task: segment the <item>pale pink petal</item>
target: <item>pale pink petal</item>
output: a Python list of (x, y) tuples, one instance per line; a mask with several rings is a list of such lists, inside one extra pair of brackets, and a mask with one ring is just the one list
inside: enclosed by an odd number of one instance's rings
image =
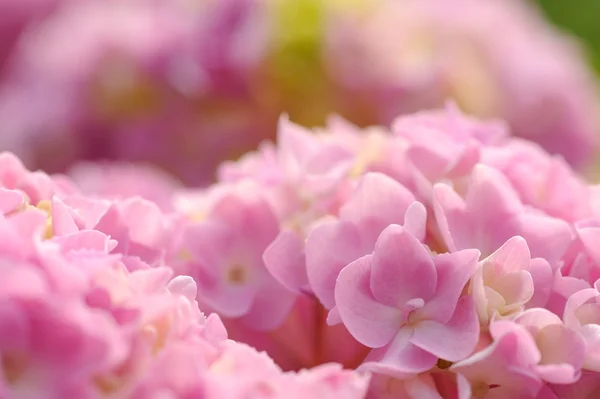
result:
[(533, 295), (526, 305), (528, 308), (543, 307), (547, 304), (551, 294), (553, 285), (554, 275), (552, 268), (546, 260), (542, 258), (534, 258), (531, 262), (529, 272), (531, 275), (533, 281), (534, 289)]
[(306, 259), (306, 269), (311, 288), (324, 306), (329, 309), (334, 306), (334, 292), (336, 280), (341, 270), (351, 262), (368, 253), (363, 247), (361, 238), (355, 226), (351, 223), (341, 221), (328, 223), (319, 226), (308, 236), (305, 247)]
[(586, 342), (586, 355), (583, 366), (585, 369), (600, 373), (600, 325), (596, 324), (587, 324), (580, 328), (578, 331)]
[(52, 227), (54, 235), (66, 235), (76, 233), (80, 228), (75, 221), (73, 213), (74, 213), (65, 203), (55, 196), (52, 200), (51, 210), (52, 214)]
[(279, 282), (287, 288), (293, 291), (297, 291), (306, 290), (309, 284), (307, 274), (303, 242), (297, 234), (291, 231), (284, 231), (279, 233), (275, 240), (268, 246), (263, 254), (263, 260), (267, 269)]
[(587, 252), (596, 264), (600, 264), (600, 247), (597, 242), (600, 242), (600, 228), (596, 227), (588, 227), (586, 228), (578, 228), (577, 233)]
[(599, 296), (600, 294), (596, 289), (590, 288), (588, 289), (584, 289), (577, 292), (570, 296), (567, 302), (565, 307), (563, 319), (567, 327), (573, 328), (577, 330), (581, 325), (580, 321), (577, 318), (576, 313), (577, 309), (590, 300)]
[(196, 301), (197, 291), (197, 286), (195, 281), (189, 276), (177, 276), (168, 283), (167, 287), (169, 291), (183, 296), (192, 301)]
[(279, 232), (279, 223), (273, 211), (267, 202), (258, 195), (241, 196), (233, 194), (228, 194), (218, 200), (212, 209), (210, 215), (215, 219), (227, 226), (230, 231), (239, 237), (242, 241), (251, 239), (253, 247), (260, 248), (266, 248), (275, 239)]
[(425, 304), (423, 308), (419, 311), (419, 318), (435, 320), (441, 322), (445, 322), (449, 320), (454, 312), (458, 299), (469, 280), (473, 275), (475, 271), (479, 257), (479, 251), (475, 249), (467, 249), (458, 252), (441, 254), (433, 258), (437, 273), (437, 284), (436, 291), (433, 298)]
[[(542, 384), (540, 378), (530, 369), (532, 362), (523, 364), (522, 359), (535, 359), (535, 343), (531, 342), (523, 347), (520, 340), (523, 336), (517, 331), (516, 333), (508, 333), (503, 335), (491, 345), (466, 359), (455, 364), (449, 369), (462, 375), (471, 381), (479, 381), (491, 385), (497, 385), (510, 388), (518, 392), (525, 392), (535, 396)], [(526, 354), (519, 354), (521, 350), (526, 350)]]
[(530, 252), (526, 240), (519, 236), (514, 236), (507, 241), (497, 250), (484, 261), (493, 265), (494, 269), (502, 269), (498, 272), (507, 273), (516, 272), (529, 269), (531, 260)]
[(437, 361), (436, 357), (414, 345), (409, 341), (413, 333), (413, 328), (407, 328), (402, 328), (390, 343), (383, 347), (372, 350), (363, 363), (359, 366), (358, 371), (364, 371), (387, 375), (395, 378), (402, 379), (408, 378), (431, 369)]
[(536, 335), (535, 339), (542, 356), (540, 363), (540, 367), (547, 366), (560, 366), (564, 373), (557, 373), (555, 369), (552, 373), (550, 367), (546, 368), (542, 377), (547, 381), (553, 383), (573, 383), (579, 378), (580, 370), (586, 355), (586, 343), (580, 334), (575, 331), (568, 328), (561, 324), (553, 324), (545, 327)]
[(434, 186), (433, 205), (436, 221), (444, 241), (450, 252), (454, 252), (458, 249), (464, 249), (470, 247), (466, 244), (470, 239), (471, 233), (470, 231), (471, 227), (463, 221), (465, 213), (465, 204), (461, 197), (449, 186), (443, 183), (439, 183)]
[(266, 331), (270, 331), (280, 326), (291, 311), (296, 299), (296, 295), (281, 285), (270, 276), (264, 276), (261, 288), (257, 291), (253, 300), (252, 306), (243, 318), (244, 322), (255, 330)]
[(531, 331), (536, 334), (543, 328), (549, 325), (557, 324), (562, 325), (562, 320), (555, 314), (545, 309), (541, 308), (533, 308), (525, 311), (514, 318), (515, 322), (526, 327)]
[(16, 191), (3, 188), (0, 187), (0, 213), (5, 214), (15, 210), (23, 204), (24, 204), (25, 199), (22, 194)]
[(413, 202), (408, 208), (404, 217), (404, 221), (403, 226), (409, 233), (422, 242), (425, 240), (426, 232), (427, 211), (424, 205), (418, 202)]
[(534, 292), (534, 287), (532, 277), (528, 271), (521, 270), (520, 271), (501, 276), (498, 280), (493, 283), (493, 288), (502, 294), (504, 301), (508, 304), (518, 307), (522, 306), (525, 303), (531, 298)]
[(440, 358), (454, 362), (464, 359), (474, 350), (479, 338), (479, 323), (472, 298), (468, 297), (464, 297), (459, 300), (452, 318), (446, 324), (428, 320), (420, 322), (414, 329), (414, 334), (410, 339), (412, 343), (424, 350)]
[(369, 347), (376, 348), (381, 347), (389, 343), (399, 330), (402, 315), (399, 309), (381, 304), (374, 297), (370, 289), (372, 255), (367, 255), (355, 261), (346, 267), (340, 272), (335, 289), (335, 301), (342, 320), (350, 333), (360, 342)]
[(402, 227), (397, 225), (391, 225), (382, 232), (376, 244), (372, 259), (371, 282), (371, 289), (375, 298), (388, 306), (401, 306), (412, 299), (419, 298), (427, 302), (433, 297), (437, 284), (437, 275), (433, 261), (428, 251), (418, 240)]
[(480, 144), (474, 140), (470, 140), (461, 151), (454, 161), (454, 162), (449, 165), (445, 174), (449, 178), (458, 178), (467, 175), (480, 160)]
[(537, 214), (526, 212), (516, 218), (517, 227), (515, 226), (520, 235), (524, 237), (528, 244), (532, 257), (540, 257), (545, 259), (551, 264), (558, 262), (563, 255), (570, 244), (574, 239), (574, 235), (568, 223), (560, 219), (554, 218), (541, 214)]
[(391, 224), (400, 224), (404, 221), (407, 210), (414, 200), (414, 197), (409, 190), (393, 179), (381, 173), (367, 173), (360, 181), (350, 200), (340, 209), (340, 219), (352, 222), (361, 228), (367, 236), (375, 239), (384, 228)]
[(111, 243), (110, 237), (105, 234), (95, 230), (84, 230), (76, 233), (54, 238), (54, 240), (60, 243), (62, 251), (78, 250), (93, 251), (103, 253), (107, 253), (115, 247), (114, 242)]
[[(522, 211), (523, 207), (517, 194), (505, 176), (500, 172), (493, 168), (479, 164), (473, 169), (470, 186), (465, 201), (467, 209), (474, 214), (480, 215), (486, 217), (485, 215), (493, 215), (494, 218), (500, 218), (512, 215)], [(493, 212), (488, 211), (493, 208)]]

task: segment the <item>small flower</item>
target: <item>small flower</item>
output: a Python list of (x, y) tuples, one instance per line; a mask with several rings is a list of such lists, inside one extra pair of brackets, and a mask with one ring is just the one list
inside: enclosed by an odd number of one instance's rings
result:
[(479, 253), (475, 250), (467, 250), (454, 253), (432, 256), (420, 242), (401, 226), (391, 225), (382, 232), (376, 244), (373, 254), (367, 255), (345, 267), (339, 275), (335, 289), (335, 300), (341, 319), (352, 335), (360, 342), (372, 348), (385, 348), (384, 358), (375, 362), (385, 367), (416, 373), (424, 371), (434, 366), (438, 358), (453, 361), (462, 360), (474, 350), (479, 334), (479, 327), (472, 298), (460, 296), (475, 268)]

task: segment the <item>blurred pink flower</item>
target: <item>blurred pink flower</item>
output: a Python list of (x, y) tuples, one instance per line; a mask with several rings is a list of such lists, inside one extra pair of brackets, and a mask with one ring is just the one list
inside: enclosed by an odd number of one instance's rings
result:
[[(520, 0), (413, 0), (340, 3), (336, 1), (293, 0), (287, 2), (266, 0), (178, 1), (146, 0), (129, 1), (3, 0), (0, 4), (0, 32), (6, 31), (0, 46), (0, 121), (3, 127), (0, 148), (18, 152), (27, 165), (53, 172), (62, 171), (78, 160), (113, 159), (157, 164), (189, 184), (203, 185), (213, 181), (216, 167), (223, 159), (235, 159), (265, 139), (276, 137), (279, 114), (287, 112), (292, 120), (308, 125), (322, 125), (330, 114), (339, 114), (360, 125), (390, 124), (397, 115), (441, 106), (452, 99), (468, 114), (504, 119), (515, 135), (535, 141), (552, 154), (559, 154), (578, 169), (587, 165), (595, 154), (599, 127), (593, 78), (575, 41), (552, 28), (532, 6)], [(475, 161), (476, 150), (469, 142), (463, 152), (453, 174)], [(548, 166), (562, 170), (558, 160)], [(551, 180), (541, 186), (552, 191)], [(429, 137), (421, 128), (417, 134)], [(423, 150), (414, 148), (414, 157)]]

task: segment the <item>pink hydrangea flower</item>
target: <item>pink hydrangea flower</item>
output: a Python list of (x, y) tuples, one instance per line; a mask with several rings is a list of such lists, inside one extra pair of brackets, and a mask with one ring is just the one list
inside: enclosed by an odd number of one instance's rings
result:
[[(436, 215), (444, 241), (450, 251), (476, 247), (486, 256), (498, 249), (506, 240), (516, 235), (520, 235), (526, 239), (532, 256), (545, 258), (550, 263), (557, 262), (565, 252), (571, 241), (572, 233), (568, 224), (563, 220), (545, 215), (540, 211), (527, 208), (522, 204), (515, 191), (503, 174), (496, 170), (482, 165), (474, 167), (464, 200), (447, 184), (437, 184), (435, 188), (434, 207)], [(487, 212), (491, 207), (494, 212)]]
[(473, 300), (470, 296), (460, 297), (465, 286), (474, 271), (479, 254), (475, 249), (432, 257), (427, 248), (401, 226), (391, 225), (383, 231), (377, 241), (372, 255), (367, 255), (351, 263), (340, 272), (335, 289), (335, 300), (341, 319), (352, 335), (360, 342), (372, 348), (385, 347), (383, 357), (375, 361), (374, 368), (397, 368), (400, 373), (418, 373), (433, 367), (439, 357), (453, 362), (467, 357), (475, 347), (479, 336), (479, 328)]
[(543, 309), (531, 309), (521, 314), (513, 321), (505, 320), (492, 322), (490, 329), (493, 342), (489, 347), (467, 359), (453, 365), (450, 369), (464, 376), (470, 381), (473, 395), (481, 397), (503, 397), (500, 395), (518, 395), (535, 398), (542, 388), (543, 381), (560, 384), (568, 384), (578, 381), (586, 349), (586, 344), (577, 332), (564, 326), (559, 317)]
[(191, 275), (197, 280), (200, 287), (199, 300), (205, 305), (227, 317), (244, 317), (248, 323), (260, 328), (271, 329), (282, 323), (293, 305), (295, 296), (276, 281), (268, 272), (262, 259), (263, 253), (268, 245), (277, 237), (279, 226), (277, 219), (268, 204), (252, 186), (242, 184), (232, 189), (216, 193), (204, 220), (186, 225), (184, 229), (179, 254), (180, 260), (174, 259), (173, 265), (179, 272)]
[[(284, 373), (268, 357), (242, 344), (227, 339), (227, 331), (216, 313), (205, 317), (198, 307), (196, 282), (189, 276), (175, 276), (171, 267), (156, 265), (129, 269), (127, 242), (131, 239), (147, 242), (155, 231), (139, 229), (139, 224), (129, 224), (127, 234), (109, 236), (101, 231), (108, 209), (120, 210), (110, 218), (124, 225), (134, 220), (151, 220), (153, 213), (147, 208), (151, 203), (136, 199), (108, 202), (82, 196), (60, 198), (54, 195), (49, 210), (31, 206), (13, 208), (25, 198), (20, 191), (2, 188), (2, 198), (8, 212), (0, 216), (0, 268), (3, 278), (0, 294), (0, 396), (21, 399), (44, 397), (52, 399), (75, 397), (84, 399), (113, 398), (199, 397), (239, 399), (255, 393), (277, 398), (335, 397), (364, 398), (370, 378), (333, 364), (297, 373)], [(52, 235), (46, 234), (48, 220), (55, 228)]]
[[(538, 259), (538, 262), (533, 263), (525, 240), (521, 237), (516, 236), (510, 239), (491, 255), (479, 262), (477, 269), (471, 279), (470, 291), (473, 296), (480, 321), (483, 325), (487, 325), (492, 318), (505, 317), (521, 313), (525, 306), (533, 297), (536, 291), (543, 290), (545, 286), (551, 285), (553, 272), (549, 264), (544, 259)], [(535, 281), (533, 276), (538, 277)]]
[[(598, 388), (598, 272), (596, 188), (587, 185), (567, 165), (517, 139), (511, 139), (500, 124), (470, 119), (452, 108), (400, 118), (391, 132), (381, 127), (366, 131), (334, 118), (328, 128), (311, 132), (282, 118), (280, 144), (266, 144), (257, 152), (222, 167), (221, 181), (205, 189), (166, 192), (160, 205), (149, 199), (127, 196), (118, 179), (102, 193), (94, 192), (94, 180), (80, 188), (64, 177), (29, 171), (11, 154), (0, 155), (0, 270), (4, 281), (0, 291), (0, 396), (27, 398), (43, 394), (49, 397), (113, 398), (196, 397), (237, 399), (251, 396), (281, 398), (327, 397), (370, 398), (499, 398), (548, 399), (593, 397)], [(529, 195), (547, 184), (557, 164), (562, 170), (555, 181), (573, 189), (555, 201)]]

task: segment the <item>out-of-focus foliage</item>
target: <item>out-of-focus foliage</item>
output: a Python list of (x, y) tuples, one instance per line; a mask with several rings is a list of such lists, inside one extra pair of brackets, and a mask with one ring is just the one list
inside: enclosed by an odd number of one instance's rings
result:
[(594, 64), (597, 71), (600, 71), (600, 1), (596, 0), (537, 0), (548, 16), (554, 23), (566, 31), (570, 32), (580, 37), (589, 53), (590, 59)]

